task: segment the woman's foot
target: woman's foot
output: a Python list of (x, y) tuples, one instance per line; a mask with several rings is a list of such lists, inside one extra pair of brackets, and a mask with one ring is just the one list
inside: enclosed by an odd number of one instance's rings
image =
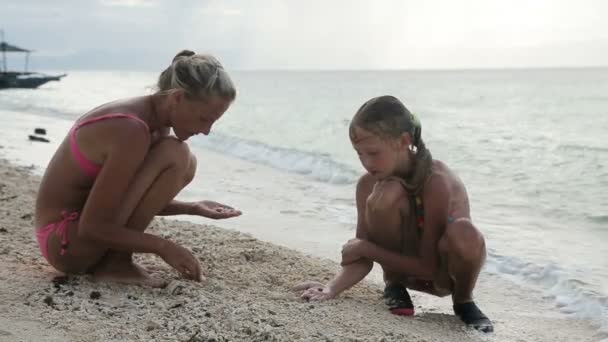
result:
[(469, 326), (475, 329), (486, 333), (493, 332), (493, 327), (492, 323), (486, 315), (479, 309), (475, 303), (471, 301), (471, 302), (462, 303), (453, 305), (454, 313), (464, 322)]
[(163, 279), (151, 277), (146, 270), (136, 264), (129, 258), (113, 258), (107, 255), (92, 271), (93, 278), (97, 281), (108, 282), (114, 282), (126, 284), (132, 284), (157, 288), (161, 288), (166, 286), (167, 282)]
[(406, 288), (401, 284), (392, 284), (385, 287), (383, 296), (385, 299), (385, 301), (388, 306), (391, 313), (397, 315), (410, 316), (414, 315), (414, 307), (410, 296)]

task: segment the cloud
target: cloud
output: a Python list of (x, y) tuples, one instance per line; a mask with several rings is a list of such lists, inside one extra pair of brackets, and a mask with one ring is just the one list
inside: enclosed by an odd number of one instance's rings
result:
[(154, 7), (158, 6), (158, 2), (151, 0), (100, 0), (100, 4), (103, 6), (114, 7), (130, 7), (128, 8), (137, 7)]
[[(102, 66), (149, 67), (169, 61), (177, 51), (186, 48), (199, 52), (215, 54), (230, 68), (257, 69), (379, 69), (542, 66), (560, 64), (577, 66), (598, 65), (598, 61), (608, 61), (608, 53), (603, 42), (608, 38), (608, 27), (604, 24), (608, 3), (601, 0), (580, 0), (574, 4), (571, 0), (513, 0), (509, 3), (483, 0), (464, 0), (456, 2), (449, 0), (267, 0), (261, 1), (241, 0), (104, 0), (89, 1), (71, 0), (27, 0), (17, 4), (9, 3), (0, 10), (0, 20), (9, 42), (37, 50), (37, 56), (82, 56), (80, 65)], [(574, 44), (583, 39), (589, 43)]]
[(242, 9), (230, 8), (224, 6), (224, 5), (216, 3), (211, 4), (206, 6), (199, 9), (198, 12), (199, 14), (209, 16), (217, 15), (222, 16), (239, 16), (243, 15)]

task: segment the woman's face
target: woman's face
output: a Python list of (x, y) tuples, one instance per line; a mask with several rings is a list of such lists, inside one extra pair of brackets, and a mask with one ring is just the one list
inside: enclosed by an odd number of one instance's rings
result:
[(213, 97), (205, 101), (199, 100), (192, 100), (183, 95), (175, 97), (174, 115), (171, 120), (174, 132), (179, 140), (184, 141), (194, 135), (201, 133), (208, 136), (213, 124), (221, 117), (232, 102), (218, 97)]

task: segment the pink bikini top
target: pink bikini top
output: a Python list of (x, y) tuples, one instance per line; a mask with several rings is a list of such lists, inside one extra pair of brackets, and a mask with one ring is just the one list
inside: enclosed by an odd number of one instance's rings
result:
[(70, 132), (70, 146), (73, 157), (78, 165), (85, 174), (93, 179), (96, 178), (101, 170), (102, 165), (93, 162), (87, 159), (81, 152), (76, 143), (76, 131), (81, 127), (96, 122), (108, 119), (119, 118), (127, 118), (138, 121), (143, 124), (145, 128), (149, 131), (149, 128), (145, 121), (132, 114), (113, 113), (103, 115), (82, 121), (83, 122), (77, 122), (72, 128)]

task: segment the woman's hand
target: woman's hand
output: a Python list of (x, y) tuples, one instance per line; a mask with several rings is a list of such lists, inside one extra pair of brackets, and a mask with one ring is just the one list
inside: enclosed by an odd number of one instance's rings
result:
[(191, 214), (205, 217), (213, 219), (224, 219), (239, 216), (243, 213), (242, 212), (231, 207), (217, 202), (204, 200), (197, 202), (191, 202)]
[(200, 282), (202, 279), (200, 264), (194, 255), (187, 249), (168, 240), (167, 243), (160, 251), (159, 256), (168, 264), (180, 273), (182, 277), (192, 280)]
[(302, 291), (300, 298), (307, 300), (320, 301), (332, 299), (336, 297), (335, 292), (329, 287), (319, 282), (313, 281), (306, 281), (299, 284), (294, 287), (294, 291)]

